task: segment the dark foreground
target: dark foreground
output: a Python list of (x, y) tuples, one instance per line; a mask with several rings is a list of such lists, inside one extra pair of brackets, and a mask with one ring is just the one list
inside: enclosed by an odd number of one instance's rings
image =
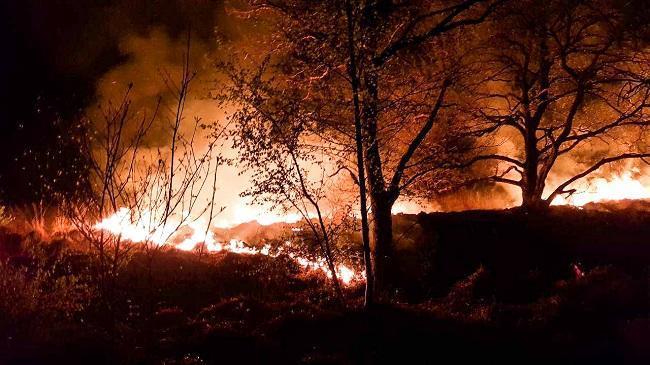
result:
[(347, 310), (338, 307), (324, 278), (304, 273), (288, 259), (224, 254), (199, 258), (194, 254), (171, 251), (158, 253), (149, 272), (145, 255), (139, 254), (121, 271), (110, 298), (102, 298), (94, 287), (87, 253), (74, 250), (62, 239), (46, 243), (35, 235), (15, 234), (5, 229), (0, 236), (0, 291), (0, 364), (177, 364), (268, 363), (349, 364), (465, 362), (471, 360), (489, 363), (516, 359), (519, 363), (594, 364), (646, 363), (649, 359), (649, 259), (650, 215), (640, 212), (606, 213), (559, 209), (544, 217), (534, 217), (518, 212), (472, 212), (396, 217), (396, 234), (401, 271), (395, 303), (365, 312), (361, 308), (362, 286), (346, 288)]

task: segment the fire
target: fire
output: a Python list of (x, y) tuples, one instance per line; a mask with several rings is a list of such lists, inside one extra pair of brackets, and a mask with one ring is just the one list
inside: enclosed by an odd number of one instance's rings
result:
[(277, 223), (295, 223), (301, 220), (302, 218), (299, 214), (295, 213), (278, 214), (270, 212), (265, 212), (262, 210), (256, 209), (246, 204), (237, 204), (232, 211), (234, 217), (229, 219), (219, 220), (215, 222), (215, 226), (221, 228), (227, 228), (239, 224), (255, 221), (264, 226), (271, 225)]
[(611, 200), (636, 199), (646, 199), (650, 198), (650, 186), (643, 184), (641, 180), (635, 179), (634, 174), (639, 173), (635, 169), (626, 171), (619, 175), (614, 175), (608, 178), (601, 177), (592, 179), (589, 181), (575, 187), (577, 192), (567, 198), (562, 197), (558, 197), (553, 201), (553, 205), (572, 205), (580, 207), (588, 203)]
[(115, 235), (119, 235), (125, 240), (136, 242), (149, 242), (159, 246), (165, 244), (166, 239), (176, 230), (172, 228), (172, 222), (170, 221), (163, 227), (158, 226), (150, 228), (148, 224), (151, 220), (152, 214), (145, 211), (139, 219), (133, 219), (131, 211), (127, 208), (120, 208), (117, 212), (97, 223), (94, 227), (111, 233)]
[[(199, 220), (192, 221), (182, 224), (192, 231), (189, 237), (182, 239), (178, 238), (180, 222), (171, 219), (163, 226), (154, 227), (150, 230), (147, 223), (150, 221), (151, 213), (145, 212), (139, 216), (139, 219), (134, 219), (131, 211), (127, 208), (121, 208), (116, 213), (103, 219), (94, 225), (94, 229), (103, 230), (134, 243), (147, 243), (159, 246), (170, 246), (181, 251), (193, 251), (200, 247), (211, 253), (226, 252), (245, 255), (262, 255), (272, 257), (277, 257), (281, 255), (286, 255), (304, 269), (308, 271), (321, 272), (331, 278), (331, 273), (325, 260), (315, 260), (303, 256), (293, 250), (290, 241), (285, 242), (283, 246), (274, 249), (269, 245), (265, 245), (261, 248), (251, 247), (244, 242), (233, 238), (228, 243), (220, 242), (215, 238), (214, 233), (208, 226), (206, 222)], [(344, 264), (338, 264), (335, 269), (338, 277), (344, 285), (348, 285), (365, 279), (365, 273), (356, 271), (352, 268)], [(280, 221), (274, 216), (264, 223)]]

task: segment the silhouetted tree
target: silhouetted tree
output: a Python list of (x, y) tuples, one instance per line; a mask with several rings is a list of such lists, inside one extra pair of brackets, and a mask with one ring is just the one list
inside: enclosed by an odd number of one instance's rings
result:
[[(463, 71), (461, 52), (470, 33), (457, 32), (483, 22), (503, 1), (466, 0), (462, 1), (326, 1), (318, 2), (285, 0), (281, 1), (251, 1), (248, 8), (239, 11), (247, 16), (256, 15), (262, 29), (267, 26), (271, 28), (270, 36), (261, 41), (266, 51), (250, 51), (237, 60), (238, 64), (223, 67), (236, 87), (230, 90), (230, 101), (247, 107), (246, 112), (236, 114), (236, 124), (249, 123), (254, 119), (279, 120), (278, 116), (293, 113), (286, 128), (294, 129), (328, 151), (341, 167), (354, 175), (353, 180), (359, 180), (355, 171), (361, 155), (369, 202), (372, 264), (377, 297), (387, 298), (395, 272), (393, 261), (392, 207), (400, 195), (420, 178), (434, 170), (418, 168), (431, 160), (424, 146), (430, 143), (436, 124), (453, 121), (457, 80)], [(355, 130), (355, 124), (360, 127), (360, 137)]]
[[(328, 267), (335, 292), (339, 300), (343, 303), (343, 296), (338, 277), (336, 261), (333, 249), (335, 239), (334, 230), (336, 223), (331, 215), (324, 211), (323, 206), (327, 200), (327, 194), (332, 188), (327, 179), (327, 167), (317, 157), (321, 148), (301, 140), (300, 129), (287, 128), (296, 116), (288, 109), (285, 113), (266, 118), (255, 118), (246, 123), (240, 123), (235, 127), (234, 144), (242, 152), (239, 159), (242, 166), (252, 171), (252, 188), (242, 194), (253, 198), (253, 202), (268, 205), (273, 209), (285, 212), (297, 212), (301, 216), (313, 239), (318, 245)], [(245, 106), (234, 114), (235, 119), (246, 118), (254, 113)]]
[[(623, 11), (612, 1), (529, 1), (517, 2), (503, 8), (492, 24), (484, 46), (477, 49), (481, 69), (485, 77), (476, 81), (480, 83), (471, 107), (475, 121), (471, 125), (469, 134), (493, 139), (496, 144), (503, 144), (503, 139), (512, 141), (514, 147), (488, 149), (461, 164), (466, 166), (495, 161), (497, 166), (488, 180), (513, 185), (521, 189), (523, 207), (533, 208), (546, 207), (559, 195), (572, 195), (571, 184), (603, 166), (617, 161), (650, 157), (647, 141), (650, 94), (650, 54), (627, 26)], [(554, 187), (544, 196), (549, 175), (563, 156), (579, 161), (578, 153), (586, 155), (585, 168)]]
[[(169, 100), (161, 97), (150, 113), (132, 110), (130, 96), (131, 84), (120, 102), (98, 107), (101, 120), (89, 121), (90, 131), (83, 144), (83, 151), (90, 163), (92, 193), (89, 198), (69, 201), (67, 212), (73, 225), (89, 245), (95, 259), (96, 275), (100, 289), (111, 301), (117, 276), (129, 259), (135, 242), (146, 252), (150, 282), (153, 259), (158, 252), (163, 249), (170, 238), (184, 225), (209, 213), (209, 221), (222, 210), (214, 208), (217, 170), (224, 160), (217, 150), (217, 144), (224, 132), (224, 128), (216, 128), (205, 136), (200, 132), (205, 128), (200, 118), (186, 119), (185, 106), (194, 74), (189, 68), (189, 37), (184, 66), (177, 82), (168, 74), (163, 74), (163, 80), (169, 88)], [(97, 226), (98, 221), (111, 216), (113, 223), (124, 225), (134, 224), (138, 227), (141, 237), (134, 237), (125, 232), (111, 232), (111, 227)], [(169, 127), (168, 139), (162, 147), (150, 148), (152, 127), (156, 122)], [(201, 192), (212, 189), (211, 199), (204, 199)], [(163, 105), (171, 112), (167, 113), (160, 112)]]

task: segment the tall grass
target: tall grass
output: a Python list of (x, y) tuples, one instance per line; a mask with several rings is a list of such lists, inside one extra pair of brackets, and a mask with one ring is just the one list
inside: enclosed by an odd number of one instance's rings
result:
[(0, 227), (5, 227), (9, 225), (10, 225), (14, 218), (8, 208), (0, 205)]
[(55, 207), (51, 207), (42, 202), (40, 202), (13, 209), (10, 213), (8, 208), (4, 208), (6, 209), (9, 219), (0, 219), (0, 224), (22, 235), (30, 236), (33, 241), (50, 242), (59, 239), (65, 238), (73, 231), (73, 227), (60, 209)]

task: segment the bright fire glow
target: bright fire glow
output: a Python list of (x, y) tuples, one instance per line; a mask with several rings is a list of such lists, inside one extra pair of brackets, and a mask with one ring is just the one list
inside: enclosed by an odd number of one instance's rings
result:
[(633, 173), (637, 171), (627, 171), (619, 175), (614, 175), (608, 178), (596, 178), (586, 181), (579, 185), (575, 186), (576, 192), (567, 198), (559, 196), (553, 200), (553, 205), (566, 205), (583, 206), (588, 203), (611, 200), (636, 199), (646, 199), (650, 198), (650, 186), (646, 186), (640, 181), (634, 178)]
[(214, 221), (214, 226), (221, 228), (228, 228), (240, 224), (255, 221), (261, 225), (265, 226), (277, 223), (295, 223), (301, 220), (303, 218), (297, 213), (278, 214), (257, 209), (245, 204), (238, 204), (233, 208), (232, 213), (233, 217), (228, 219)]
[[(184, 251), (192, 251), (202, 246), (206, 251), (214, 253), (223, 251), (237, 254), (252, 255), (261, 255), (275, 257), (285, 254), (305, 270), (321, 272), (331, 278), (331, 273), (325, 260), (315, 260), (307, 258), (292, 250), (291, 242), (287, 241), (283, 246), (273, 250), (269, 244), (260, 248), (252, 247), (237, 239), (232, 239), (227, 243), (217, 241), (212, 230), (208, 228), (206, 223), (199, 220), (191, 221), (184, 225), (191, 231), (189, 237), (182, 239), (178, 238), (178, 231), (179, 223), (171, 219), (162, 227), (156, 227), (149, 229), (151, 214), (144, 212), (139, 219), (133, 219), (131, 212), (128, 208), (121, 208), (114, 214), (98, 222), (94, 227), (99, 230), (103, 230), (134, 243), (147, 243), (159, 246), (166, 245)], [(344, 285), (348, 285), (365, 279), (365, 272), (357, 272), (352, 268), (343, 264), (338, 264), (335, 269), (338, 277)], [(274, 216), (268, 220), (262, 220), (266, 223), (280, 221), (278, 217)]]
[(149, 242), (158, 245), (163, 245), (169, 236), (176, 230), (171, 221), (163, 227), (154, 227), (150, 228), (149, 222), (155, 219), (150, 212), (144, 212), (140, 218), (136, 220), (132, 219), (131, 211), (126, 208), (120, 208), (117, 212), (101, 221), (95, 225), (95, 229), (101, 229), (109, 232), (115, 235), (120, 235), (125, 240), (136, 242)]
[(417, 201), (403, 200), (399, 200), (392, 206), (391, 212), (393, 215), (400, 214), (418, 214), (422, 212), (430, 212), (438, 210), (433, 203), (429, 202)]

